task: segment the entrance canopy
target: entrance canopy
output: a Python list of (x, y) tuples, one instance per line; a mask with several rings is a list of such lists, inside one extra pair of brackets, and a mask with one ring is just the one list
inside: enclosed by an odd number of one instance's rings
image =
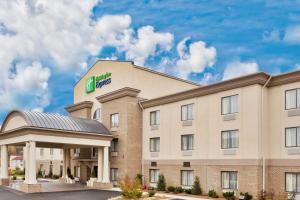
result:
[(64, 116), (56, 114), (22, 111), (12, 111), (6, 117), (1, 128), (0, 141), (0, 145), (4, 144), (7, 145), (21, 145), (28, 141), (35, 141), (37, 146), (41, 147), (62, 148), (67, 145), (86, 146), (110, 146), (110, 142), (112, 138), (112, 135), (106, 127), (98, 121)]

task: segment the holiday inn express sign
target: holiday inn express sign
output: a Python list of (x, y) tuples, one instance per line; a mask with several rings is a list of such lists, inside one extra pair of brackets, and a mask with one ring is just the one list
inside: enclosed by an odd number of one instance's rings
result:
[(87, 78), (85, 84), (86, 93), (90, 93), (95, 91), (96, 88), (102, 88), (102, 87), (111, 83), (111, 77), (112, 73), (110, 72), (105, 72), (107, 73), (97, 76), (92, 76)]

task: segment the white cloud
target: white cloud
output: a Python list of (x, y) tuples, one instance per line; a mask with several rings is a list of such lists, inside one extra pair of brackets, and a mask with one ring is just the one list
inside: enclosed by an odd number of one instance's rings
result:
[(229, 63), (228, 63), (225, 68), (223, 75), (223, 80), (231, 79), (232, 78), (238, 77), (249, 74), (257, 72), (259, 69), (259, 67), (257, 63), (255, 62), (246, 62), (234, 61)]
[(296, 26), (291, 26), (287, 28), (285, 32), (284, 41), (291, 44), (300, 44), (300, 25)]
[[(126, 58), (135, 60), (138, 64), (143, 64), (148, 57), (154, 55), (160, 50), (168, 50), (172, 47), (173, 35), (169, 33), (156, 33), (153, 27), (149, 26), (142, 27), (138, 29), (137, 34), (131, 27), (131, 17), (128, 15), (105, 15), (97, 19), (91, 19), (93, 8), (101, 2), (96, 0), (72, 1), (74, 0), (54, 1), (47, 1), (39, 0), (31, 1), (5, 0), (0, 2), (0, 90), (1, 94), (6, 100), (12, 98), (12, 106), (19, 107), (24, 107), (24, 105), (11, 96), (11, 92), (7, 83), (11, 81), (10, 76), (15, 62), (23, 67), (18, 69), (14, 84), (22, 82), (23, 73), (28, 73), (27, 66), (31, 70), (36, 67), (25, 65), (36, 62), (51, 69), (63, 73), (72, 71), (75, 77), (84, 72), (87, 68), (86, 62), (89, 57), (96, 57), (103, 47), (108, 46), (112, 46), (116, 47), (119, 53), (125, 53)], [(40, 96), (39, 92), (33, 90), (29, 82), (19, 91), (21, 96)], [(3, 101), (0, 105), (0, 110), (6, 107)], [(31, 109), (38, 108), (39, 110), (41, 106), (31, 105)], [(37, 102), (36, 104), (43, 105), (47, 104)], [(41, 102), (46, 99), (40, 99)], [(44, 71), (46, 68), (41, 67)]]
[(267, 42), (276, 42), (281, 40), (280, 35), (280, 34), (279, 30), (275, 29), (271, 31), (265, 31), (263, 34), (263, 40)]
[(206, 43), (201, 41), (199, 41), (192, 43), (188, 46), (186, 43), (191, 38), (186, 38), (184, 39), (178, 43), (177, 47), (177, 51), (179, 55), (179, 58), (176, 63), (176, 70), (179, 76), (186, 79), (190, 73), (202, 73), (206, 67), (212, 67), (214, 64), (216, 60), (217, 53), (215, 47), (206, 47)]

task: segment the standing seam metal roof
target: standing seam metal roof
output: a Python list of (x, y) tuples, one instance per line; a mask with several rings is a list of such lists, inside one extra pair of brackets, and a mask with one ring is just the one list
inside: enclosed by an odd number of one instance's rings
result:
[(89, 119), (76, 118), (74, 117), (64, 116), (57, 114), (43, 113), (39, 112), (25, 111), (20, 111), (16, 110), (9, 113), (6, 117), (3, 123), (3, 125), (4, 125), (9, 116), (14, 113), (18, 113), (22, 115), (26, 121), (28, 126), (28, 127), (32, 127), (52, 129), (70, 131), (90, 133), (94, 133), (107, 135), (111, 135), (110, 131), (101, 123), (97, 121)]

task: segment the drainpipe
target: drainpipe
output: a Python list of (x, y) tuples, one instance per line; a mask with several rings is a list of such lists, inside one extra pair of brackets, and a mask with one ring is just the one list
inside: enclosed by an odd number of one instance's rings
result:
[[(145, 184), (144, 175), (144, 160), (143, 155), (144, 151), (143, 153), (143, 148), (142, 149), (142, 159), (141, 163), (142, 167), (141, 166), (142, 170), (142, 184), (144, 185)], [(143, 115), (143, 111), (144, 109), (139, 99), (138, 102), (138, 103), (140, 107), (142, 110), (142, 117)], [(142, 138), (143, 136), (143, 130), (142, 132)], [(143, 146), (143, 142), (142, 144), (142, 146)], [(141, 140), (143, 141), (143, 139)], [(142, 121), (143, 123), (143, 120)]]
[(261, 128), (260, 126), (261, 132), (261, 148), (262, 160), (263, 176), (262, 174), (263, 178), (263, 191), (265, 191), (265, 187), (266, 183), (265, 182), (266, 170), (265, 157), (263, 147), (263, 120), (264, 122), (263, 117), (264, 101), (264, 89), (268, 84), (272, 78), (272, 75), (270, 75), (268, 79), (263, 86), (261, 92), (261, 124), (260, 122)]

